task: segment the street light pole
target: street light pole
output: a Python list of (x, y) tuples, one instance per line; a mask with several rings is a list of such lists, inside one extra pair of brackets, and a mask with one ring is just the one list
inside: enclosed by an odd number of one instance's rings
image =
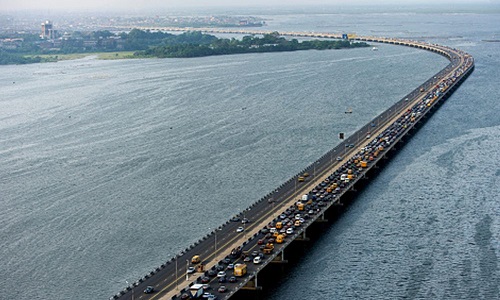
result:
[(175, 263), (175, 267), (176, 283), (176, 288), (178, 291), (178, 255), (176, 255)]
[(296, 197), (297, 185), (298, 178), (295, 178), (294, 183), (295, 181), (294, 186), (294, 193), (293, 198), (295, 198)]
[(244, 236), (246, 239), (246, 208), (243, 212), (243, 226)]

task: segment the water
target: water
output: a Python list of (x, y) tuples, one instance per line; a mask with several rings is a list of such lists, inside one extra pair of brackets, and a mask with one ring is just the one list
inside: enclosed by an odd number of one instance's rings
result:
[[(337, 132), (352, 132), (448, 64), (442, 57), (408, 48), (378, 44), (379, 52), (368, 49), (239, 55), (190, 59), (100, 61), (90, 58), (62, 63), (0, 67), (0, 254), (0, 299), (97, 299), (109, 297), (183, 249), (302, 169), (337, 143)], [(498, 158), (499, 125), (496, 80), (500, 74), (499, 43), (485, 43), (483, 39), (499, 39), (499, 14), (292, 14), (267, 16), (269, 29), (338, 32), (345, 31), (374, 35), (419, 38), (468, 50), (476, 59), (476, 71), (419, 132), (316, 245), (283, 284), (267, 296), (271, 299), (291, 297), (338, 299), (361, 298), (395, 298), (498, 299), (500, 229), (498, 196), (499, 176)], [(343, 113), (349, 106), (355, 111), (351, 116)]]

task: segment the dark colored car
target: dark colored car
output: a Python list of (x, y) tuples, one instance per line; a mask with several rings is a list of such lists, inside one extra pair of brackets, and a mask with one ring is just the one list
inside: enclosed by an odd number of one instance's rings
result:
[(225, 276), (221, 277), (220, 276), (218, 282), (221, 283), (225, 283), (227, 280)]
[(207, 276), (214, 277), (218, 274), (217, 273), (215, 270), (211, 269), (210, 269), (207, 274), (209, 275)]
[(152, 286), (147, 286), (145, 290), (144, 289), (144, 293), (149, 294), (154, 292), (154, 287)]
[(201, 278), (201, 282), (204, 284), (208, 283), (210, 280), (210, 278), (206, 276), (204, 276)]
[(231, 276), (228, 281), (231, 283), (235, 283), (237, 280), (235, 276)]

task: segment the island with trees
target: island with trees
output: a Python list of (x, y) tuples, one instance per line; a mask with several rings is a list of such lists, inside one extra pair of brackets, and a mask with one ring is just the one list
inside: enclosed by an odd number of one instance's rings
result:
[(180, 58), (249, 53), (293, 51), (304, 50), (317, 50), (368, 47), (368, 43), (360, 42), (352, 42), (348, 40), (309, 40), (299, 41), (295, 39), (290, 40), (283, 37), (277, 32), (256, 36), (245, 36), (240, 39), (232, 38), (221, 38), (198, 31), (190, 31), (178, 34), (156, 31), (134, 29), (127, 33), (123, 32), (115, 34), (109, 31), (74, 32), (52, 40), (42, 40), (34, 34), (22, 34), (15, 36), (0, 36), (0, 64), (22, 64), (55, 61), (61, 60), (66, 54), (86, 54), (106, 52), (116, 52), (116, 58), (124, 58), (117, 53), (127, 51), (131, 53), (125, 58)]

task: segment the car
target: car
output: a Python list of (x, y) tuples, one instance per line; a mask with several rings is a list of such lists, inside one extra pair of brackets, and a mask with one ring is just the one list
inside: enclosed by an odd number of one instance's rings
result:
[(238, 227), (236, 230), (237, 233), (243, 232), (244, 230), (244, 228), (242, 227)]
[(206, 276), (202, 276), (204, 277), (201, 277), (201, 283), (205, 284), (209, 283), (210, 279), (210, 278)]
[(250, 262), (251, 261), (251, 257), (247, 256), (248, 257), (245, 257), (243, 261), (246, 262)]
[(211, 294), (208, 298), (208, 300), (216, 300), (217, 298), (217, 296), (212, 294), (212, 296)]
[(239, 222), (240, 220), (240, 218), (235, 216), (236, 217), (231, 218), (230, 221), (235, 222)]
[(230, 270), (234, 269), (234, 264), (230, 263), (227, 267), (228, 270)]
[(217, 277), (222, 278), (220, 277), (225, 277), (226, 276), (226, 272), (225, 271), (221, 271), (217, 273)]
[(218, 282), (221, 283), (225, 283), (227, 280), (225, 276), (223, 277), (219, 277)]
[(262, 258), (260, 256), (256, 256), (253, 260), (253, 263), (256, 264), (260, 264), (262, 262)]
[(147, 286), (145, 290), (144, 291), (145, 294), (149, 294), (154, 292), (154, 287), (152, 286)]
[(226, 286), (222, 285), (218, 288), (218, 292), (223, 293), (225, 293), (227, 290)]
[(193, 274), (195, 272), (195, 268), (191, 266), (189, 268), (188, 266), (187, 273), (189, 274)]
[(204, 290), (208, 290), (212, 288), (211, 287), (209, 284), (204, 284), (202, 285)]
[(293, 234), (294, 230), (292, 228), (288, 228), (286, 231), (286, 234), (290, 235)]
[(208, 271), (208, 276), (213, 277), (214, 277), (218, 274), (217, 273), (215, 270), (211, 269), (209, 270)]
[(215, 266), (216, 270), (219, 271), (223, 271), (225, 269), (223, 265), (219, 265), (219, 264)]
[(340, 156), (339, 156), (335, 159), (338, 161), (342, 161), (343, 158)]
[(258, 245), (260, 245), (264, 244), (265, 240), (266, 239), (262, 238), (258, 240)]
[(244, 224), (248, 223), (251, 221), (247, 218), (245, 218), (241, 220), (241, 223)]
[(230, 264), (231, 263), (231, 259), (227, 257), (223, 259), (223, 263), (226, 264)]
[(237, 280), (235, 276), (231, 276), (228, 281), (231, 283), (235, 283)]
[(181, 299), (190, 299), (190, 295), (186, 293), (184, 293), (181, 295)]
[(254, 252), (253, 250), (251, 254), (253, 258), (254, 257), (258, 256), (258, 254), (259, 254), (257, 250), (254, 250)]

